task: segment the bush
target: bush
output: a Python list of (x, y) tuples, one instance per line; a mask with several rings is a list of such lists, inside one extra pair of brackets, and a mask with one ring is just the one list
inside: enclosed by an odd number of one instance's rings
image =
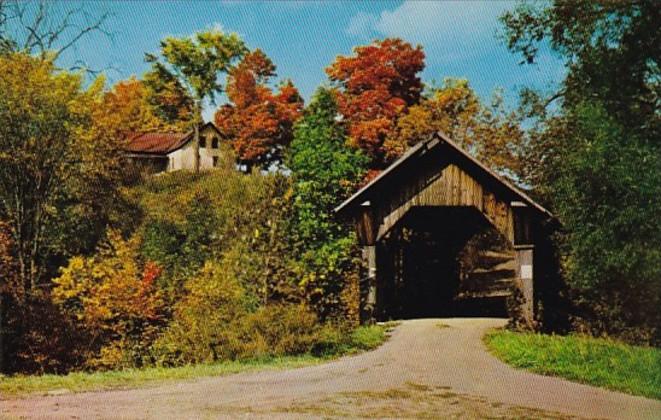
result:
[(206, 263), (199, 274), (188, 281), (186, 285), (187, 295), (175, 305), (174, 317), (167, 330), (155, 343), (152, 349), (153, 357), (158, 364), (167, 365), (177, 365), (193, 363), (207, 363), (225, 359), (236, 359), (240, 351), (240, 337), (236, 329), (236, 322), (247, 315), (244, 290), (233, 275), (217, 264)]
[(207, 263), (199, 275), (189, 281), (186, 287), (188, 295), (176, 305), (174, 319), (167, 330), (152, 348), (154, 359), (161, 365), (179, 365), (193, 363), (208, 363), (225, 360), (265, 358), (288, 355), (311, 354), (322, 355), (333, 354), (348, 348), (351, 343), (346, 330), (330, 324), (320, 324), (315, 313), (301, 303), (271, 303), (252, 310), (253, 304), (245, 290), (235, 276), (221, 264)]
[[(245, 344), (239, 358), (251, 358), (257, 356), (274, 356), (304, 354), (311, 352), (318, 340), (320, 327), (315, 314), (300, 304), (275, 304), (262, 307), (239, 323), (239, 332)], [(259, 343), (262, 347), (255, 353), (255, 343)]]
[(9, 356), (5, 368), (8, 373), (39, 374), (52, 373), (63, 374), (83, 366), (89, 355), (89, 349), (81, 343), (89, 343), (91, 337), (84, 331), (80, 329), (72, 319), (61, 312), (48, 295), (35, 293), (23, 300), (8, 300), (4, 302), (12, 307), (5, 325), (6, 351)]
[(164, 324), (164, 302), (155, 284), (162, 270), (153, 263), (141, 264), (138, 257), (138, 244), (135, 238), (128, 241), (124, 240), (117, 232), (111, 231), (107, 242), (102, 245), (94, 256), (88, 258), (80, 257), (71, 258), (67, 267), (62, 269), (60, 277), (53, 280), (54, 286), (52, 293), (54, 303), (76, 323), (78, 327), (89, 335), (89, 341), (73, 341), (70, 346), (85, 348), (88, 352), (86, 367), (98, 368), (140, 367), (147, 350)]

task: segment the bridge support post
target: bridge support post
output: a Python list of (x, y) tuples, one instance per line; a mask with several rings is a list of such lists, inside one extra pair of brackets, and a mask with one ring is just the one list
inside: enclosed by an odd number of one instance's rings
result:
[(521, 312), (524, 321), (530, 329), (534, 326), (534, 286), (533, 279), (534, 268), (533, 264), (534, 250), (534, 245), (515, 245), (516, 258), (516, 275), (519, 289), (522, 295), (523, 301), (521, 305)]
[(363, 259), (367, 268), (366, 285), (366, 294), (364, 310), (365, 314), (364, 317), (368, 322), (372, 322), (375, 320), (377, 300), (377, 271), (376, 244), (372, 245), (363, 246)]

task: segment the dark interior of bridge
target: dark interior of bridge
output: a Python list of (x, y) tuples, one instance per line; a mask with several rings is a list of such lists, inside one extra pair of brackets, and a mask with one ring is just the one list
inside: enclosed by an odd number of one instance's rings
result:
[[(381, 242), (378, 249), (377, 318), (382, 320), (432, 317), (485, 316), (507, 317), (506, 297), (501, 294), (496, 296), (471, 296), (465, 292), (466, 276), (471, 264), (475, 265), (483, 248), (504, 248), (507, 244), (482, 214), (472, 207), (418, 207), (411, 210)], [(482, 277), (489, 273), (483, 270)]]

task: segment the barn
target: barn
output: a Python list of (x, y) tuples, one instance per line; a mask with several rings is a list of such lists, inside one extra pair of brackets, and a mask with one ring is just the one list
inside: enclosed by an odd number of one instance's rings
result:
[(511, 313), (512, 301), (524, 323), (531, 325), (535, 322), (535, 313), (538, 299), (537, 286), (543, 281), (548, 255), (545, 227), (554, 216), (519, 189), (499, 176), (454, 143), (444, 133), (437, 133), (426, 140), (419, 142), (378, 176), (335, 209), (337, 215), (355, 226), (366, 269), (362, 285), (364, 317), (381, 320), (397, 318), (452, 316), (503, 316)]

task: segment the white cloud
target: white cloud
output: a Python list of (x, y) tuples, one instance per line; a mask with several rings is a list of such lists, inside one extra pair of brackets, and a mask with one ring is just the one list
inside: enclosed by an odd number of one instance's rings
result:
[(358, 37), (368, 37), (373, 31), (376, 25), (378, 24), (379, 18), (373, 14), (367, 13), (361, 11), (357, 14), (352, 17), (347, 28), (346, 27), (346, 32), (350, 35)]
[(440, 62), (480, 55), (491, 50), (496, 42), (495, 37), (498, 26), (498, 16), (505, 10), (512, 7), (513, 3), (504, 1), (492, 2), (452, 1), (407, 1), (393, 10), (384, 10), (379, 14), (359, 13), (352, 18), (345, 31), (352, 36), (370, 38), (377, 36), (398, 37), (415, 44), (422, 44), (430, 57), (429, 58)]

